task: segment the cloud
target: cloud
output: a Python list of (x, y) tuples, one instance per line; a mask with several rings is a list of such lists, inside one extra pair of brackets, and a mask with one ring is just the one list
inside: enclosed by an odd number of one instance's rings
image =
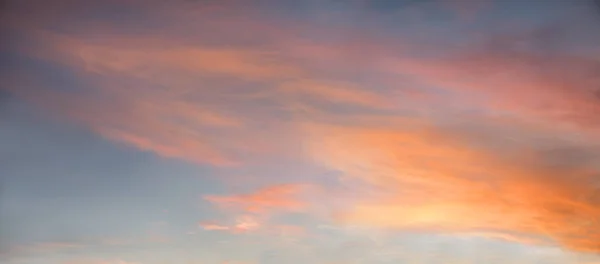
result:
[(307, 190), (307, 186), (299, 184), (285, 184), (279, 185), (269, 186), (249, 194), (220, 196), (214, 195), (208, 195), (203, 198), (212, 203), (225, 210), (241, 210), (242, 212), (257, 213), (267, 213), (271, 211), (278, 211), (299, 212), (303, 211), (307, 208), (307, 204), (301, 200), (300, 195)]
[(304, 199), (310, 186), (303, 184), (283, 184), (269, 186), (248, 194), (234, 195), (220, 195), (222, 196), (210, 195), (204, 196), (204, 199), (216, 206), (229, 216), (227, 220), (219, 224), (212, 222), (201, 222), (200, 225), (204, 230), (214, 230), (227, 231), (235, 234), (259, 231), (268, 234), (286, 237), (291, 236), (299, 236), (304, 235), (304, 228), (301, 226), (286, 224), (281, 224), (273, 221), (274, 216), (292, 213), (306, 213), (309, 208), (309, 203)]
[(372, 92), (365, 88), (351, 82), (342, 82), (301, 80), (300, 81), (284, 83), (280, 87), (284, 93), (303, 94), (318, 100), (319, 99), (333, 102), (344, 103), (352, 105), (363, 106), (373, 108), (392, 108), (392, 102), (381, 93)]
[[(538, 243), (538, 237), (548, 237), (576, 250), (599, 250), (597, 181), (597, 157), (592, 146), (599, 131), (598, 58), (573, 54), (560, 44), (543, 46), (563, 33), (530, 31), (491, 36), (467, 35), (459, 48), (443, 43), (433, 48), (412, 38), (389, 36), (385, 30), (364, 30), (349, 26), (325, 25), (321, 22), (288, 20), (267, 16), (244, 4), (162, 4), (135, 0), (124, 2), (131, 12), (121, 24), (94, 17), (83, 19), (95, 7), (62, 0), (48, 13), (38, 8), (29, 15), (18, 18), (32, 8), (27, 3), (9, 17), (19, 36), (13, 51), (48, 68), (31, 68), (18, 63), (2, 76), (11, 85), (6, 90), (68, 120), (73, 121), (109, 139), (163, 156), (222, 167), (241, 165), (268, 152), (271, 163), (285, 150), (295, 151), (297, 140), (313, 160), (370, 190), (346, 196), (339, 221), (388, 228), (470, 233)], [(278, 185), (239, 195), (209, 195), (204, 198), (232, 216), (229, 222), (199, 224), (206, 230), (250, 232), (272, 226), (270, 215), (308, 212), (318, 206), (301, 198), (306, 188), (294, 185)], [(584, 143), (562, 142), (573, 134), (555, 135), (563, 125), (588, 136)], [(444, 127), (460, 119), (465, 121), (456, 127)], [(110, 1), (109, 7), (120, 7), (120, 1)], [(317, 120), (328, 124), (303, 123)], [(240, 6), (252, 9), (242, 13)], [(53, 13), (67, 14), (59, 19)]]
[[(239, 110), (235, 107), (243, 93), (232, 94), (231, 88), (220, 92), (194, 85), (215, 85), (197, 75), (202, 74), (227, 73), (243, 78), (244, 74), (236, 70), (238, 66), (225, 66), (223, 71), (216, 69), (215, 61), (243, 61), (244, 55), (236, 55), (239, 51), (188, 51), (173, 51), (174, 57), (165, 61), (148, 61), (144, 59), (161, 60), (160, 51), (135, 49), (132, 55), (127, 55), (128, 51), (119, 52), (119, 48), (87, 46), (74, 40), (78, 44), (69, 44), (61, 48), (64, 56), (56, 55), (59, 61), (75, 56), (69, 63), (74, 63), (67, 71), (87, 87), (73, 87), (81, 92), (67, 92), (58, 87), (35, 78), (20, 77), (22, 73), (6, 78), (14, 81), (11, 92), (45, 109), (90, 128), (105, 137), (134, 146), (143, 150), (152, 151), (166, 157), (178, 158), (194, 162), (223, 166), (234, 165), (240, 163), (236, 156), (249, 152), (256, 154), (263, 149), (257, 141), (260, 137), (254, 135), (244, 139), (244, 134), (249, 135), (251, 127), (245, 121), (246, 115), (238, 116)], [(210, 67), (187, 65), (179, 60), (186, 60), (193, 64), (210, 61)], [(255, 61), (248, 64), (262, 67), (262, 63)], [(203, 57), (195, 60), (194, 55), (200, 52)], [(69, 40), (60, 39), (59, 43), (69, 43)], [(230, 138), (225, 141), (226, 134), (230, 134)], [(234, 128), (240, 132), (233, 135)], [(276, 70), (284, 68), (277, 65)]]
[(459, 235), (463, 236), (481, 237), (491, 239), (499, 240), (516, 243), (530, 245), (553, 244), (552, 242), (548, 241), (548, 239), (542, 236), (529, 236), (522, 234), (515, 235), (505, 231), (502, 232), (477, 231), (473, 232), (465, 232)]
[[(81, 17), (99, 4), (83, 5), (70, 1), (60, 1), (47, 10), (41, 10), (34, 1), (12, 3), (9, 10), (11, 22), (8, 31), (14, 32), (13, 41), (24, 45), (5, 45), (2, 49), (35, 60), (35, 64), (48, 66), (42, 72), (59, 72), (62, 77), (54, 78), (18, 63), (2, 76), (9, 84), (1, 88), (41, 108), (45, 111), (90, 129), (104, 137), (166, 157), (182, 159), (191, 162), (221, 166), (238, 165), (266, 150), (268, 140), (262, 134), (266, 127), (264, 122), (253, 124), (246, 121), (265, 118), (252, 113), (268, 113), (272, 105), (261, 106), (261, 102), (253, 103), (247, 99), (262, 89), (249, 87), (249, 83), (261, 83), (293, 78), (303, 74), (301, 68), (288, 61), (269, 49), (240, 44), (232, 45), (210, 42), (216, 38), (219, 42), (232, 37), (216, 36), (225, 31), (235, 31), (235, 41), (243, 41), (243, 31), (254, 25), (263, 29), (259, 32), (269, 32), (263, 23), (257, 23), (224, 4), (206, 16), (199, 15), (212, 8), (210, 4), (190, 4), (186, 1), (179, 1), (173, 5), (166, 5), (156, 1), (110, 1), (93, 10), (103, 13), (105, 8), (119, 10), (126, 9), (139, 19), (135, 22), (127, 20), (122, 21), (129, 26), (116, 26), (95, 16)], [(156, 20), (163, 21), (169, 30), (154, 28), (149, 35), (119, 30), (125, 28), (135, 30), (140, 21), (151, 24)], [(211, 25), (206, 28), (195, 28), (194, 37), (186, 38), (187, 33), (174, 33), (174, 28), (181, 29), (180, 24)], [(61, 18), (52, 17), (49, 13), (62, 13)], [(221, 32), (207, 33), (219, 27)]]
[[(302, 71), (291, 65), (286, 65), (286, 62), (278, 61), (276, 54), (257, 50), (231, 49), (219, 47), (205, 47), (199, 46), (185, 47), (164, 47), (139, 49), (139, 47), (125, 47), (93, 46), (80, 47), (76, 51), (88, 71), (99, 72), (127, 73), (141, 78), (153, 80), (153, 78), (168, 75), (173, 76), (191, 74), (218, 74), (237, 78), (248, 81), (283, 79), (300, 75)], [(147, 65), (155, 65), (148, 68)]]
[(246, 214), (235, 216), (234, 221), (224, 221), (229, 224), (221, 224), (214, 222), (200, 222), (199, 225), (204, 231), (219, 231), (228, 232), (234, 234), (247, 234), (259, 232), (268, 235), (283, 238), (290, 238), (292, 239), (305, 236), (307, 231), (304, 227), (295, 225), (285, 224), (278, 224), (268, 223), (268, 219), (261, 218), (261, 216)]
[(229, 230), (230, 228), (229, 226), (225, 226), (217, 224), (209, 223), (200, 223), (200, 226), (205, 230)]
[[(561, 43), (560, 39), (568, 39), (563, 29), (555, 29), (548, 26), (522, 32), (513, 32), (486, 37), (483, 43), (470, 43), (467, 48), (452, 52), (442, 57), (433, 59), (411, 59), (404, 58), (392, 61), (385, 68), (403, 74), (410, 74), (421, 83), (440, 87), (446, 90), (458, 93), (460, 97), (480, 101), (479, 108), (491, 110), (501, 113), (508, 113), (528, 119), (532, 122), (538, 120), (572, 127), (590, 134), (597, 134), (600, 121), (597, 114), (600, 110), (600, 101), (598, 97), (600, 81), (597, 73), (600, 68), (600, 58), (592, 56), (582, 56), (567, 50), (569, 43)], [(548, 40), (548, 35), (555, 35)]]
[(569, 248), (584, 251), (599, 251), (600, 199), (597, 178), (599, 170), (596, 165), (600, 152), (587, 150), (584, 145), (572, 148), (516, 143), (506, 140), (507, 148), (500, 150), (481, 142), (471, 142), (466, 138), (457, 137), (439, 127), (383, 127), (308, 125), (306, 129), (309, 136), (306, 141), (307, 151), (314, 159), (334, 170), (340, 171), (348, 177), (370, 185), (377, 191), (357, 195), (356, 201), (338, 215), (338, 220), (346, 223), (396, 229), (423, 230), (434, 232), (460, 232), (489, 231), (520, 236), (525, 239), (529, 236), (548, 237)]
[(250, 215), (240, 215), (235, 218), (234, 223), (230, 225), (225, 225), (219, 224), (212, 222), (202, 222), (199, 224), (202, 229), (209, 231), (226, 231), (235, 234), (251, 233), (259, 230), (262, 228), (262, 224), (256, 216)]
[(318, 69), (299, 61), (282, 47), (279, 53), (266, 48), (248, 47), (229, 47), (144, 36), (120, 36), (104, 39), (96, 39), (83, 35), (69, 35), (37, 30), (30, 32), (30, 38), (45, 42), (45, 46), (27, 45), (17, 48), (18, 52), (34, 57), (65, 74), (73, 82), (64, 87), (64, 83), (56, 83), (55, 79), (42, 74), (31, 75), (31, 69), (15, 67), (6, 79), (10, 81), (8, 91), (51, 113), (89, 128), (107, 138), (167, 157), (181, 159), (197, 163), (221, 166), (239, 165), (243, 158), (254, 157), (274, 146), (272, 137), (265, 136), (265, 128), (273, 129), (272, 133), (280, 133), (286, 125), (283, 119), (289, 110), (287, 106), (297, 103), (316, 105), (324, 103), (383, 109), (392, 109), (392, 102), (382, 94), (365, 90), (361, 84), (317, 77)]

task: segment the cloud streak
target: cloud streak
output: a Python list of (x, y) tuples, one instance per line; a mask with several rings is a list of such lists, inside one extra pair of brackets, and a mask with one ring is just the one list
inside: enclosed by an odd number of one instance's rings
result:
[[(158, 2), (124, 1), (124, 6), (140, 7), (129, 14), (142, 20), (144, 28), (126, 19), (122, 28), (96, 17), (78, 27), (73, 21), (79, 19), (76, 10), (88, 15), (88, 7), (63, 0), (52, 8), (71, 15), (61, 20), (36, 9), (31, 12), (41, 16), (18, 18), (30, 8), (27, 4), (11, 11), (5, 31), (15, 31), (17, 43), (6, 49), (38, 64), (51, 66), (33, 69), (18, 63), (1, 75), (8, 82), (1, 88), (66, 120), (81, 125), (106, 138), (150, 153), (227, 170), (260, 161), (265, 168), (286, 158), (305, 163), (307, 157), (317, 168), (342, 175), (339, 181), (328, 175), (310, 184), (336, 194), (352, 189), (336, 205), (306, 200), (308, 185), (273, 185), (245, 194), (204, 195), (204, 199), (231, 219), (221, 222), (200, 222), (201, 229), (245, 234), (271, 227), (301, 234), (305, 229), (274, 223), (274, 215), (304, 214), (326, 222), (331, 220), (313, 212), (327, 206), (337, 224), (365, 225), (377, 228), (478, 235), (531, 244), (557, 244), (578, 251), (600, 252), (599, 138), (600, 124), (600, 65), (597, 48), (583, 56), (554, 40), (563, 38), (561, 29), (547, 28), (501, 33), (454, 31), (462, 39), (434, 45), (408, 30), (398, 35), (388, 28), (378, 26), (377, 14), (365, 14), (364, 25), (349, 25), (355, 14), (344, 5), (343, 15), (323, 18), (302, 13), (267, 16), (279, 7), (252, 6), (236, 1), (210, 5), (183, 3), (163, 5)], [(107, 6), (121, 6), (115, 0)]]
[(204, 196), (205, 200), (214, 205), (226, 214), (230, 218), (234, 219), (234, 223), (226, 225), (210, 222), (203, 222), (199, 225), (206, 230), (211, 230), (228, 231), (235, 234), (244, 233), (248, 233), (261, 230), (270, 233), (282, 235), (302, 235), (304, 230), (301, 226), (281, 224), (273, 221), (274, 217), (292, 213), (307, 213), (310, 208), (306, 196), (312, 187), (304, 184), (284, 184), (269, 186), (248, 194), (232, 195), (208, 195)]
[[(600, 68), (600, 61), (597, 56), (587, 57), (568, 52), (544, 48), (551, 45), (568, 46), (558, 41), (567, 37), (561, 29), (542, 28), (524, 32), (504, 34), (488, 38), (481, 44), (474, 44), (463, 51), (454, 52), (443, 58), (428, 60), (398, 60), (390, 63), (388, 69), (405, 74), (411, 74), (425, 84), (438, 86), (460, 94), (464, 97), (478, 98), (485, 103), (481, 106), (496, 111), (512, 113), (518, 116), (527, 117), (532, 121), (537, 119), (566, 125), (595, 134), (598, 128), (597, 114), (600, 110), (600, 103), (598, 96), (600, 81), (597, 73)], [(556, 35), (555, 40), (546, 41), (540, 32), (549, 31)]]
[[(367, 195), (338, 216), (340, 221), (350, 223), (396, 229), (419, 229), (437, 232), (498, 231), (550, 238), (561, 244), (576, 250), (598, 251), (600, 208), (598, 181), (598, 169), (594, 162), (585, 162), (585, 155), (593, 155), (587, 159), (598, 160), (598, 149), (588, 154), (579, 149), (559, 148), (516, 145), (502, 151), (490, 151), (490, 147), (448, 135), (443, 129), (421, 128), (415, 129), (324, 126), (310, 127), (311, 134), (319, 137), (307, 139), (308, 153), (331, 168), (342, 172), (350, 177), (372, 185), (379, 191), (376, 195)], [(573, 157), (582, 154), (584, 158)]]
[(270, 211), (285, 211), (296, 212), (306, 210), (307, 204), (300, 199), (300, 195), (307, 189), (307, 185), (301, 185), (288, 184), (284, 185), (280, 185), (270, 186), (249, 194), (217, 196), (218, 195), (208, 195), (204, 197), (205, 200), (216, 205), (221, 208), (227, 210), (241, 210), (242, 212), (255, 213), (267, 213)]
[(208, 222), (203, 222), (199, 224), (202, 229), (209, 231), (226, 231), (230, 232), (234, 234), (239, 234), (248, 233), (256, 231), (261, 228), (261, 223), (257, 221), (255, 217), (248, 215), (243, 215), (237, 217), (234, 224), (230, 225), (224, 225)]

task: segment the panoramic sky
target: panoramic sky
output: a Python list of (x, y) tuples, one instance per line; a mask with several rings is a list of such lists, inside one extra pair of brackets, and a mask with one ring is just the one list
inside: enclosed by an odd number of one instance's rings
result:
[(3, 0), (0, 33), (0, 262), (10, 264), (477, 264), (600, 264), (600, 5), (590, 0), (107, 0)]

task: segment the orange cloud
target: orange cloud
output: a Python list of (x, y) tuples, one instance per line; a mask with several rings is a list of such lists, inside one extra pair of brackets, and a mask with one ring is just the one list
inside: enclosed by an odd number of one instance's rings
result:
[(256, 231), (260, 229), (262, 225), (257, 218), (257, 217), (249, 215), (243, 215), (236, 217), (234, 224), (230, 225), (223, 225), (210, 222), (204, 222), (200, 223), (200, 228), (201, 226), (204, 230), (213, 231), (227, 231), (235, 234), (246, 233)]
[(200, 223), (200, 226), (205, 230), (229, 230), (230, 228), (231, 227), (212, 223)]
[(338, 216), (341, 222), (397, 229), (422, 229), (439, 232), (459, 232), (490, 231), (520, 235), (524, 238), (535, 236), (550, 238), (567, 247), (583, 251), (600, 251), (600, 203), (596, 177), (600, 171), (593, 163), (570, 159), (571, 153), (558, 149), (548, 149), (506, 142), (509, 146), (501, 151), (492, 151), (489, 146), (473, 143), (464, 138), (456, 137), (440, 128), (426, 127), (395, 128), (391, 127), (363, 127), (319, 125), (309, 125), (306, 129), (308, 137), (306, 141), (307, 151), (314, 159), (331, 168), (342, 172), (347, 176), (369, 184), (380, 192), (361, 198), (348, 209)]
[[(174, 23), (198, 25), (197, 37), (191, 39), (149, 36), (118, 36), (96, 39), (84, 34), (68, 37), (36, 30), (31, 32), (33, 42), (44, 43), (44, 48), (26, 44), (20, 51), (67, 68), (82, 81), (82, 91), (62, 92), (35, 78), (36, 74), (22, 72), (5, 79), (11, 82), (12, 92), (80, 123), (107, 137), (163, 156), (222, 166), (235, 164), (262, 151), (275, 140), (273, 135), (287, 125), (278, 115), (287, 116), (289, 108), (300, 107), (308, 119), (330, 120), (333, 125), (309, 126), (297, 133), (306, 138), (307, 151), (313, 159), (352, 178), (366, 182), (380, 192), (366, 198), (357, 195), (357, 205), (339, 217), (342, 221), (394, 228), (422, 228), (445, 231), (516, 233), (520, 236), (547, 236), (576, 249), (598, 250), (598, 202), (593, 178), (598, 171), (587, 165), (559, 164), (545, 156), (553, 156), (527, 140), (511, 142), (500, 133), (470, 139), (486, 141), (482, 146), (468, 142), (455, 131), (439, 131), (432, 127), (422, 128), (424, 120), (412, 120), (408, 125), (403, 118), (326, 112), (309, 103), (321, 100), (349, 105), (390, 110), (408, 101), (413, 114), (424, 109), (437, 109), (439, 119), (453, 119), (452, 113), (412, 97), (400, 102), (388, 96), (400, 86), (431, 86), (455, 96), (442, 99), (455, 102), (451, 107), (472, 107), (483, 112), (508, 113), (534, 123), (541, 119), (557, 127), (565, 123), (596, 136), (598, 130), (600, 106), (596, 90), (598, 61), (565, 54), (527, 52), (511, 46), (520, 38), (501, 38), (500, 45), (467, 45), (467, 51), (436, 58), (415, 58), (408, 49), (419, 45), (382, 38), (370, 38), (371, 34), (355, 33), (348, 39), (326, 43), (292, 37), (301, 27), (288, 28), (255, 18), (223, 19), (217, 22), (199, 19), (198, 10), (191, 8), (158, 14)], [(244, 214), (261, 215), (276, 212), (306, 212), (308, 205), (296, 197), (302, 191), (294, 186), (274, 186), (250, 194), (227, 196), (206, 196), (207, 200), (225, 209)], [(376, 89), (347, 80), (359, 74), (379, 79), (410, 76), (411, 81)], [(257, 226), (251, 220), (230, 225), (205, 225), (205, 229), (232, 230), (251, 230)], [(336, 30), (332, 28), (311, 30), (316, 36)], [(93, 33), (111, 30), (93, 27)], [(209, 24), (211, 34), (200, 26)], [(225, 31), (223, 35), (213, 32), (215, 28)], [(282, 103), (281, 97), (292, 97)], [(387, 123), (383, 127), (372, 123)]]
[(208, 201), (224, 209), (241, 210), (244, 212), (257, 213), (267, 213), (271, 211), (280, 211), (299, 212), (303, 211), (307, 208), (307, 204), (301, 200), (299, 196), (306, 190), (307, 186), (303, 185), (285, 184), (287, 185), (278, 185), (270, 186), (249, 194), (224, 196), (208, 195), (203, 197)]
[[(362, 86), (352, 82), (325, 79), (315, 79), (315, 69), (296, 61), (287, 54), (254, 47), (242, 48), (227, 48), (198, 44), (189, 44), (157, 38), (139, 37), (119, 37), (103, 40), (55, 34), (43, 31), (32, 31), (31, 37), (49, 43), (43, 47), (25, 47), (22, 52), (66, 66), (86, 87), (82, 93), (64, 92), (22, 72), (6, 79), (13, 81), (11, 92), (44, 108), (82, 124), (108, 138), (168, 157), (221, 166), (236, 165), (242, 163), (238, 156), (253, 156), (273, 146), (273, 138), (264, 136), (265, 125), (251, 124), (259, 118), (263, 124), (272, 122), (273, 133), (281, 132), (283, 126), (276, 116), (254, 116), (253, 112), (272, 113), (289, 111), (279, 105), (320, 101), (375, 108), (392, 108), (391, 102), (385, 95), (365, 90)], [(259, 88), (240, 89), (239, 85), (245, 85), (249, 82), (263, 82)], [(255, 99), (264, 100), (266, 104)]]
[(309, 209), (309, 204), (302, 199), (309, 187), (308, 185), (298, 184), (283, 184), (277, 185), (269, 186), (249, 194), (217, 196), (215, 195), (208, 195), (203, 198), (231, 215), (235, 222), (231, 224), (216, 224), (213, 222), (203, 222), (199, 225), (206, 230), (216, 230), (227, 231), (235, 234), (240, 233), (247, 233), (257, 231), (262, 231), (271, 234), (285, 236), (299, 236), (304, 234), (304, 230), (301, 226), (289, 225), (284, 225), (271, 222), (272, 216), (278, 214), (305, 212)]
[(245, 214), (235, 217), (234, 221), (230, 224), (220, 224), (213, 222), (200, 222), (199, 225), (203, 230), (210, 231), (219, 231), (228, 232), (234, 234), (246, 234), (260, 231), (265, 234), (283, 237), (284, 238), (295, 238), (305, 236), (306, 232), (305, 228), (301, 226), (291, 225), (269, 224), (265, 218), (260, 216)]
[[(119, 53), (119, 48), (99, 46), (88, 47), (84, 42), (60, 38), (54, 42), (67, 44), (59, 54), (65, 54), (62, 56), (50, 53), (60, 61), (70, 57), (81, 58), (68, 60), (68, 64), (73, 64), (75, 75), (80, 75), (85, 81), (85, 73), (78, 72), (77, 67), (81, 66), (103, 76), (99, 79), (91, 80), (86, 92), (80, 93), (63, 92), (53, 87), (48, 87), (42, 82), (26, 76), (16, 75), (6, 79), (13, 81), (11, 92), (61, 116), (89, 127), (105, 137), (132, 145), (144, 150), (155, 152), (162, 156), (182, 159), (199, 163), (207, 163), (219, 166), (226, 166), (240, 164), (235, 155), (249, 152), (255, 154), (264, 150), (264, 142), (259, 144), (260, 136), (252, 133), (246, 121), (249, 117), (241, 113), (236, 107), (244, 93), (232, 93), (230, 89), (215, 90), (201, 87), (192, 87), (198, 84), (212, 85), (194, 75), (207, 74), (211, 75), (216, 72), (187, 65), (177, 66), (179, 62), (177, 58), (158, 63), (150, 62), (143, 59), (160, 59), (153, 50), (144, 51), (138, 50), (131, 62), (122, 62), (100, 51)], [(245, 60), (235, 56), (242, 51), (215, 52), (225, 57), (209, 59), (226, 60)], [(264, 63), (256, 61), (248, 64), (263, 68)], [(244, 78), (241, 73), (234, 70), (228, 74)], [(117, 58), (129, 59), (127, 54), (116, 54)], [(128, 79), (126, 90), (121, 77)], [(196, 61), (189, 54), (182, 57)], [(284, 66), (277, 66), (275, 70), (282, 70)], [(168, 84), (167, 88), (160, 87)], [(156, 65), (151, 67), (143, 65)]]

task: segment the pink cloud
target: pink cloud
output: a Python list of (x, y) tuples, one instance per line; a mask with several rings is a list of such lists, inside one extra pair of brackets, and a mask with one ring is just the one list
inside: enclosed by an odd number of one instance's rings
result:
[(279, 224), (271, 221), (273, 216), (278, 214), (295, 213), (306, 213), (309, 208), (309, 203), (303, 200), (310, 186), (302, 184), (286, 184), (282, 185), (275, 185), (266, 187), (249, 194), (218, 196), (210, 195), (203, 198), (214, 204), (226, 213), (230, 215), (233, 220), (232, 224), (216, 224), (213, 222), (204, 222), (200, 225), (206, 230), (221, 230), (236, 233), (248, 233), (258, 231), (270, 234), (289, 236), (299, 236), (304, 233), (304, 229), (300, 226)]
[[(166, 27), (175, 31), (182, 25), (197, 25), (195, 37), (171, 38), (170, 33), (94, 38), (87, 34), (59, 35), (35, 28), (53, 18), (46, 16), (26, 24), (26, 35), (45, 46), (27, 45), (19, 48), (19, 52), (63, 66), (82, 79), (85, 91), (73, 93), (50, 88), (34, 74), (22, 72), (9, 78), (11, 92), (115, 141), (163, 156), (222, 167), (243, 164), (247, 160), (268, 152), (272, 161), (284, 149), (293, 149), (291, 142), (300, 141), (311, 160), (369, 188), (372, 192), (349, 198), (350, 209), (340, 214), (338, 221), (394, 229), (425, 229), (440, 232), (464, 232), (506, 238), (548, 237), (571, 249), (598, 251), (600, 238), (596, 227), (599, 214), (593, 179), (598, 170), (586, 164), (565, 168), (546, 160), (537, 135), (551, 135), (565, 127), (589, 136), (590, 145), (596, 142), (600, 128), (598, 92), (598, 58), (578, 56), (566, 53), (540, 53), (519, 48), (520, 42), (535, 42), (532, 32), (490, 38), (493, 45), (480, 45), (467, 39), (464, 48), (448, 49), (426, 59), (413, 54), (427, 53), (427, 47), (416, 41), (394, 39), (369, 32), (344, 30), (350, 37), (325, 41), (315, 37), (340, 32), (341, 27), (313, 27), (319, 23), (298, 25), (280, 24), (254, 15), (237, 16), (242, 8), (227, 11), (216, 5), (206, 9), (194, 6), (147, 10), (170, 22)], [(282, 213), (308, 213), (316, 206), (302, 199), (305, 187), (294, 185), (276, 185), (245, 194), (205, 196), (206, 200), (234, 216), (229, 224), (202, 223), (203, 229), (239, 232), (249, 232), (273, 226), (269, 216)], [(458, 119), (476, 124), (474, 116), (513, 131), (482, 136), (484, 143), (474, 144), (459, 133), (480, 135), (476, 128), (459, 131), (440, 129), (435, 123), (451, 123)], [(89, 29), (93, 33), (111, 31), (97, 24)], [(51, 8), (71, 10), (67, 0)], [(516, 133), (521, 139), (515, 143), (505, 137)], [(358, 75), (370, 81), (374, 83), (356, 81)]]
[(600, 111), (600, 103), (598, 103), (598, 86), (600, 82), (595, 73), (600, 64), (600, 60), (567, 53), (546, 53), (521, 50), (517, 46), (520, 41), (533, 45), (538, 40), (526, 33), (521, 36), (517, 34), (499, 37), (490, 41), (500, 42), (495, 44), (473, 45), (468, 49), (456, 52), (443, 58), (426, 60), (401, 58), (397, 60), (390, 60), (385, 68), (398, 73), (410, 74), (425, 85), (434, 85), (459, 94), (462, 98), (470, 98), (471, 103), (479, 101), (478, 108), (508, 113), (524, 118), (528, 118), (530, 122), (543, 122), (571, 127), (589, 134), (595, 134), (598, 129), (600, 122), (594, 113)]
[(255, 213), (268, 213), (271, 211), (278, 211), (301, 212), (305, 210), (308, 205), (300, 199), (300, 195), (308, 189), (306, 185), (285, 184), (287, 185), (278, 185), (270, 186), (249, 194), (223, 196), (209, 195), (205, 196), (204, 199), (226, 210), (240, 210), (244, 212)]

